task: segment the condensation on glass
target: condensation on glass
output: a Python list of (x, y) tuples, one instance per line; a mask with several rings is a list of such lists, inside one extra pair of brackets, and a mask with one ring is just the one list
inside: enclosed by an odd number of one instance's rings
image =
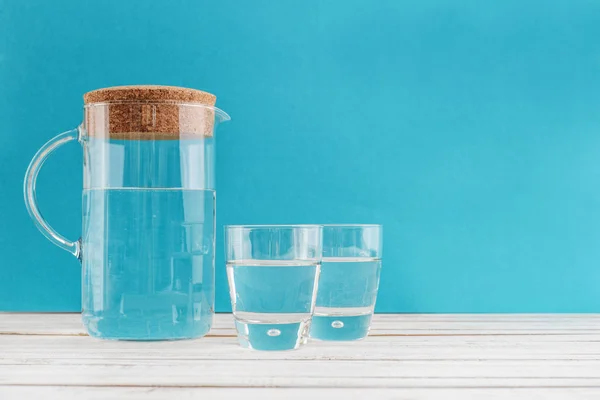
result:
[[(228, 115), (214, 106), (216, 98), (213, 94), (191, 89), (157, 86), (131, 86), (95, 90), (85, 95), (84, 122), (76, 129), (65, 132), (52, 139), (41, 148), (29, 166), (24, 182), (25, 201), (29, 212), (41, 232), (51, 241), (80, 259), (83, 267), (82, 292), (83, 321), (90, 335), (101, 338), (136, 340), (162, 340), (200, 337), (208, 332), (212, 323), (214, 303), (215, 219), (214, 133), (218, 123), (229, 120)], [(65, 238), (49, 226), (38, 209), (35, 197), (35, 183), (40, 167), (51, 152), (62, 144), (76, 140), (82, 144), (84, 169), (82, 204), (83, 216), (82, 237), (75, 242)]]

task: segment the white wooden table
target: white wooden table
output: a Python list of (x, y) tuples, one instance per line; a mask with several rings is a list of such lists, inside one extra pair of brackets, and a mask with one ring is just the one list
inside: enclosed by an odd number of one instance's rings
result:
[(301, 350), (288, 352), (257, 352), (238, 348), (231, 315), (217, 315), (214, 327), (208, 336), (198, 340), (170, 342), (120, 342), (95, 340), (85, 334), (77, 314), (0, 314), (0, 399), (175, 399), (322, 399), (345, 400), (488, 398), (532, 399), (579, 398), (600, 399), (600, 315), (376, 315), (370, 338), (359, 342), (311, 342)]

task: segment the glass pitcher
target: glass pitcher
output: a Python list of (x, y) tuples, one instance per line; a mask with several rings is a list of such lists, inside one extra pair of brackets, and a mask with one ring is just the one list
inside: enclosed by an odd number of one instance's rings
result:
[[(34, 157), (25, 175), (24, 187), (25, 201), (29, 213), (38, 228), (50, 241), (73, 254), (82, 262), (82, 316), (85, 327), (91, 336), (108, 339), (141, 340), (165, 340), (201, 337), (211, 329), (214, 305), (215, 219), (214, 132), (218, 123), (229, 120), (229, 115), (214, 106), (216, 99), (214, 95), (193, 89), (159, 86), (129, 86), (95, 90), (84, 95), (84, 122), (76, 129), (62, 133), (45, 144)], [(43, 219), (36, 202), (35, 187), (38, 173), (48, 155), (63, 144), (78, 140), (83, 148), (83, 225), (81, 238), (76, 241), (69, 240), (58, 233)]]

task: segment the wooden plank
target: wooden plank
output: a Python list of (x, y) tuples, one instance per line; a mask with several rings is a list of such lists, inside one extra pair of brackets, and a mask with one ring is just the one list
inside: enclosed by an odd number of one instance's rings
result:
[[(548, 334), (600, 334), (600, 316), (593, 314), (586, 316), (575, 315), (519, 316), (505, 316), (501, 315), (496, 317), (487, 315), (476, 316), (460, 315), (438, 315), (424, 316), (420, 315), (378, 314), (374, 316), (371, 336), (400, 334), (405, 335), (430, 334)], [(86, 334), (81, 322), (79, 314), (22, 314), (0, 313), (0, 335), (17, 334), (78, 335)], [(210, 335), (235, 335), (232, 316), (228, 314), (217, 314)]]
[(131, 383), (120, 380), (114, 381), (108, 381), (109, 377), (103, 375), (103, 381), (95, 383), (73, 382), (49, 383), (45, 381), (30, 383), (3, 383), (0, 387), (53, 387), (58, 386), (81, 387), (129, 387), (152, 388), (283, 388), (313, 388), (318, 389), (341, 388), (364, 389), (415, 389), (419, 388), (428, 389), (487, 389), (502, 388), (506, 389), (523, 388), (537, 389), (550, 388), (562, 389), (569, 388), (600, 388), (600, 379), (584, 378), (532, 378), (528, 379), (511, 377), (503, 378), (462, 378), (458, 377), (446, 378), (420, 377), (397, 378), (383, 377), (376, 378), (370, 377), (364, 378), (334, 377), (320, 376), (322, 377), (285, 379), (281, 377), (261, 378), (240, 376), (236, 380), (232, 377), (223, 377), (208, 383), (204, 380), (167, 382), (163, 381), (141, 383), (137, 382)]
[(7, 400), (40, 399), (49, 400), (95, 400), (118, 399), (143, 400), (174, 399), (180, 400), (197, 399), (219, 399), (280, 400), (333, 399), (356, 400), (374, 399), (383, 400), (415, 400), (420, 399), (443, 400), (458, 398), (462, 400), (499, 399), (524, 400), (600, 399), (600, 388), (594, 388), (476, 388), (464, 389), (442, 388), (365, 389), (327, 388), (186, 388), (132, 387), (84, 387), (50, 386), (14, 387), (0, 386), (0, 398)]
[(325, 360), (333, 359), (344, 360), (360, 359), (365, 360), (499, 360), (574, 360), (579, 359), (600, 360), (600, 336), (594, 341), (587, 341), (578, 336), (573, 337), (571, 341), (536, 341), (534, 336), (511, 336), (500, 341), (464, 338), (439, 336), (423, 338), (405, 337), (372, 337), (356, 342), (312, 342), (298, 351), (286, 352), (257, 352), (239, 348), (235, 339), (228, 337), (209, 337), (192, 341), (161, 342), (151, 343), (139, 342), (101, 341), (86, 337), (52, 336), (16, 336), (0, 337), (0, 364), (40, 364), (77, 362), (95, 364), (97, 359), (118, 363), (125, 361), (136, 362), (143, 360), (272, 360), (304, 359)]
[(600, 385), (600, 362), (595, 360), (549, 360), (537, 361), (528, 360), (492, 361), (389, 361), (339, 360), (266, 360), (197, 360), (189, 361), (175, 360), (148, 364), (124, 362), (120, 364), (108, 362), (95, 365), (84, 365), (77, 363), (70, 365), (0, 365), (0, 384), (39, 385), (134, 385), (138, 386), (261, 387), (385, 387), (436, 386), (442, 378), (445, 386), (457, 385), (463, 387), (491, 386), (510, 387), (516, 384), (523, 386), (563, 386), (561, 379), (568, 380), (569, 384), (577, 382), (588, 387)]

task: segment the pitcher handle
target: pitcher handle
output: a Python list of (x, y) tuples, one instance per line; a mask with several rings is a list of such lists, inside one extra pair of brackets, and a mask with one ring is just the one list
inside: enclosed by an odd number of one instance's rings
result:
[(27, 169), (24, 180), (24, 194), (26, 207), (29, 214), (36, 226), (44, 236), (54, 244), (72, 254), (79, 259), (80, 256), (80, 241), (71, 241), (61, 235), (50, 226), (41, 214), (38, 208), (36, 197), (36, 182), (38, 174), (47, 157), (56, 149), (64, 144), (79, 138), (79, 128), (77, 128), (58, 135), (48, 141), (40, 148), (31, 161)]

